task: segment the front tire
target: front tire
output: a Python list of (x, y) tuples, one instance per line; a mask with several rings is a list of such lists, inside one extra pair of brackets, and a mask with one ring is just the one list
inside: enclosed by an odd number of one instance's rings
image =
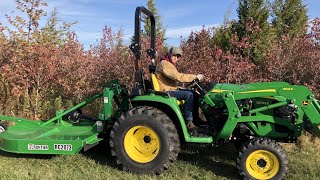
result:
[(240, 175), (247, 179), (277, 179), (275, 180), (283, 179), (286, 175), (288, 171), (288, 161), (286, 153), (284, 149), (280, 145), (280, 144), (273, 140), (266, 138), (256, 138), (258, 139), (253, 139), (243, 146), (239, 153), (237, 160), (237, 167), (239, 171)]
[(171, 119), (163, 112), (153, 107), (141, 106), (132, 109), (123, 115), (116, 121), (110, 134), (110, 144), (112, 155), (116, 158), (116, 162), (123, 170), (140, 173), (155, 174), (161, 174), (166, 169), (167, 169), (172, 162), (177, 159), (178, 154), (180, 150), (180, 143), (177, 131)]

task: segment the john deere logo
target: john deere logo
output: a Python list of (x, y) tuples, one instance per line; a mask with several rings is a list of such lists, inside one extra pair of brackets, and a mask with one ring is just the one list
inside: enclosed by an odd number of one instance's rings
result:
[(310, 103), (307, 101), (303, 101), (303, 105), (308, 105)]

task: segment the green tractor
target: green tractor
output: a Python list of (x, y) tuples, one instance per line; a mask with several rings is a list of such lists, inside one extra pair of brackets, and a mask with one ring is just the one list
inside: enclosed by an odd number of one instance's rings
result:
[[(134, 172), (152, 174), (160, 174), (176, 160), (182, 143), (196, 143), (213, 144), (234, 143), (240, 151), (237, 160), (237, 167), (241, 176), (248, 179), (283, 179), (288, 171), (288, 161), (286, 153), (279, 143), (295, 143), (304, 129), (316, 136), (320, 136), (320, 106), (311, 91), (303, 86), (297, 86), (282, 82), (270, 82), (239, 85), (233, 84), (216, 84), (209, 88), (204, 88), (197, 80), (186, 86), (191, 89), (197, 89), (200, 95), (198, 103), (206, 120), (202, 124), (205, 130), (200, 133), (189, 133), (187, 129), (183, 114), (183, 103), (170, 96), (165, 92), (159, 91), (157, 80), (153, 74), (156, 65), (155, 60), (156, 55), (155, 46), (155, 19), (152, 13), (144, 7), (137, 7), (135, 15), (135, 29), (134, 42), (130, 47), (135, 56), (135, 83), (131, 93), (116, 80), (110, 81), (102, 92), (67, 110), (58, 111), (57, 116), (49, 120), (36, 121), (20, 118), (5, 116), (0, 116), (0, 149), (7, 152), (25, 154), (75, 154), (82, 150), (86, 151), (103, 141), (108, 141), (117, 164), (124, 170)], [(146, 51), (151, 59), (150, 69), (151, 77), (151, 86), (144, 80), (141, 59), (140, 33), (141, 25), (140, 19), (143, 12), (151, 21), (151, 47)], [(104, 109), (94, 117), (84, 115), (81, 110), (96, 99), (100, 99)]]

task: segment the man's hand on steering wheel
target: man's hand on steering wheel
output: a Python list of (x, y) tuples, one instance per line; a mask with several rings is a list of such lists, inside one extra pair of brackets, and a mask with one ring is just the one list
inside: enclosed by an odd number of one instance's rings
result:
[(205, 80), (205, 76), (202, 74), (198, 74), (197, 76), (196, 74), (196, 79), (197, 79), (201, 82)]
[(187, 85), (186, 83), (186, 87), (185, 85), (186, 89), (192, 89), (197, 88), (197, 84), (200, 82), (197, 78), (195, 79), (189, 83)]
[(200, 80), (197, 78), (195, 79), (191, 82), (188, 84), (186, 86), (187, 89), (193, 89), (197, 94), (202, 95), (203, 95), (207, 93), (200, 84)]

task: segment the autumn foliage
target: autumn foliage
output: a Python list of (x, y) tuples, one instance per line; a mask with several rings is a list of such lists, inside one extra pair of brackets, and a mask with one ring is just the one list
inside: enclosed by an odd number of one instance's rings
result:
[[(0, 25), (0, 114), (29, 117), (35, 119), (44, 119), (53, 116), (56, 110), (70, 107), (76, 103), (102, 90), (108, 81), (112, 79), (119, 79), (121, 83), (129, 87), (133, 84), (134, 64), (134, 57), (127, 44), (123, 43), (123, 31), (114, 32), (111, 27), (105, 27), (102, 31), (101, 39), (87, 51), (78, 40), (75, 32), (67, 32), (61, 42), (57, 43), (56, 36), (52, 37), (43, 31), (36, 22), (39, 18), (32, 19), (30, 27), (24, 28), (21, 24), (29, 25), (24, 21), (20, 22), (18, 17), (15, 22), (19, 28), (15, 30)], [(251, 46), (249, 37), (238, 38), (237, 34), (233, 34), (230, 40), (230, 47), (227, 51), (211, 42), (215, 29), (211, 28), (193, 32), (185, 39), (181, 43), (184, 53), (183, 59), (178, 64), (180, 70), (189, 73), (203, 73), (206, 77), (206, 81), (213, 81), (221, 83), (246, 83), (264, 81), (286, 81), (292, 84), (307, 85), (319, 98), (320, 92), (320, 19), (316, 19), (311, 22), (310, 32), (304, 36), (292, 38), (284, 35), (281, 39), (274, 43), (268, 52), (266, 57), (262, 64), (254, 64), (245, 53)], [(149, 46), (149, 37), (142, 37), (142, 53), (143, 63), (147, 78), (150, 61), (145, 51)], [(165, 52), (166, 47), (163, 38), (159, 37), (156, 41), (156, 47), (158, 54), (158, 60)], [(38, 8), (38, 13), (32, 12), (31, 16), (41, 16), (43, 12)], [(39, 0), (33, 2), (40, 2)]]
[(204, 73), (207, 81), (214, 81), (220, 83), (235, 83), (239, 84), (244, 83), (268, 81), (285, 81), (297, 85), (305, 85), (315, 93), (318, 98), (320, 97), (320, 36), (320, 17), (310, 21), (309, 32), (305, 35), (291, 38), (287, 35), (283, 35), (282, 38), (274, 42), (271, 48), (267, 51), (267, 55), (262, 63), (254, 64), (245, 53), (251, 46), (249, 41), (251, 37), (238, 38), (236, 33), (232, 35), (229, 43), (231, 47), (227, 50), (223, 50), (222, 48), (211, 43), (210, 39), (214, 37), (214, 29), (209, 28), (196, 32), (192, 32), (188, 38), (181, 43), (185, 53), (184, 61), (180, 63), (181, 70), (192, 73)]

